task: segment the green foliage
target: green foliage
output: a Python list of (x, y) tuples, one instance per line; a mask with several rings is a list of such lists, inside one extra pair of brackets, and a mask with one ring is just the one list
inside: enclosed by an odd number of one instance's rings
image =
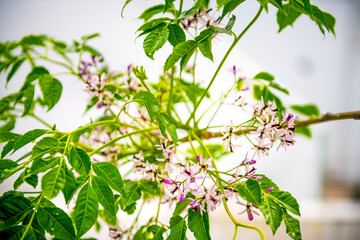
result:
[[(0, 43), (0, 72), (4, 72), (5, 84), (18, 77), (17, 70), (31, 68), (19, 86), (19, 91), (0, 98), (0, 143), (4, 143), (0, 161), (0, 183), (14, 175), (11, 184), (16, 191), (24, 182), (35, 188), (41, 180), (41, 193), (33, 192), (27, 199), (21, 192), (9, 191), (0, 196), (0, 236), (5, 239), (46, 239), (45, 231), (57, 239), (79, 239), (95, 225), (99, 227), (98, 216), (111, 226), (117, 227), (117, 210), (131, 215), (136, 211), (138, 201), (144, 202), (164, 194), (164, 177), (174, 181), (174, 194), (184, 190), (185, 183), (178, 179), (170, 177), (164, 171), (164, 163), (157, 160), (161, 153), (156, 145), (165, 138), (168, 145), (174, 144), (174, 150), (180, 149), (186, 156), (187, 163), (180, 162), (181, 172), (188, 170), (197, 155), (209, 153), (216, 160), (224, 156), (224, 145), (207, 142), (208, 137), (219, 136), (209, 132), (214, 126), (200, 127), (197, 109), (204, 97), (210, 98), (209, 89), (231, 50), (264, 9), (268, 11), (269, 3), (277, 9), (277, 21), (280, 32), (288, 26), (292, 26), (301, 14), (306, 15), (317, 24), (322, 34), (326, 31), (335, 35), (335, 17), (311, 4), (309, 0), (258, 0), (260, 7), (258, 14), (242, 33), (234, 33), (236, 20), (242, 18), (234, 15), (230, 16), (246, 0), (216, 0), (217, 10), (221, 11), (220, 18), (215, 21), (209, 18), (206, 24), (201, 20), (207, 19), (210, 6), (210, 0), (196, 0), (186, 11), (173, 0), (166, 0), (161, 4), (153, 5), (141, 13), (139, 18), (145, 21), (138, 29), (138, 37), (144, 36), (143, 47), (145, 54), (151, 59), (168, 41), (173, 48), (163, 67), (163, 73), (158, 82), (150, 81), (146, 84), (147, 76), (142, 65), (120, 73), (111, 70), (104, 63), (100, 52), (88, 44), (89, 40), (99, 37), (98, 33), (83, 36), (69, 44), (44, 35), (27, 35), (20, 40)], [(239, 193), (240, 197), (249, 203), (258, 206), (274, 235), (283, 220), (288, 234), (292, 239), (302, 239), (299, 221), (286, 212), (300, 216), (299, 204), (290, 193), (283, 191), (271, 180), (263, 175), (255, 175), (263, 178), (258, 181), (250, 178), (241, 183), (242, 175), (235, 184), (227, 185), (227, 179), (220, 179), (224, 175), (232, 175), (235, 168), (219, 175), (211, 175), (216, 186), (216, 194), (221, 194), (225, 188)], [(87, 110), (94, 106), (106, 108), (104, 116), (79, 129), (69, 132), (59, 132), (55, 125), (46, 123), (36, 115), (38, 111), (52, 109), (60, 100), (63, 88), (62, 83), (54, 77), (65, 72), (50, 73), (40, 62), (50, 63), (61, 67), (68, 74), (78, 77), (91, 94)], [(122, 233), (129, 234), (128, 238), (162, 240), (166, 231), (167, 240), (186, 239), (187, 227), (192, 232), (197, 240), (210, 239), (208, 212), (189, 207), (192, 198), (203, 203), (206, 198), (188, 193), (183, 201), (177, 201), (169, 226), (159, 222), (158, 217), (149, 219), (146, 225), (137, 228), (140, 211), (133, 225)], [(249, 80), (236, 76), (234, 88), (240, 94), (245, 84), (252, 84), (254, 100), (274, 101), (279, 110), (278, 115), (287, 108), (278, 94), (289, 95), (289, 91), (278, 83), (273, 75), (267, 72), (260, 72)], [(228, 34), (234, 37), (234, 43), (217, 68), (210, 66), (208, 70), (215, 70), (211, 83), (205, 87), (200, 86), (200, 79), (195, 71), (198, 60), (194, 55), (199, 52), (213, 62), (212, 41), (215, 34)], [(148, 170), (148, 164), (155, 164), (157, 181), (141, 179), (137, 181), (123, 180), (128, 174), (121, 175), (119, 168), (132, 162), (139, 169), (148, 174), (155, 170)], [(49, 130), (35, 129), (22, 134), (11, 133), (18, 117), (32, 117), (47, 126)], [(76, 197), (75, 211), (70, 216), (51, 202), (61, 190), (66, 204)], [(319, 108), (315, 104), (290, 105), (292, 110), (310, 118), (320, 116)], [(31, 150), (16, 160), (12, 154), (22, 149), (30, 143), (35, 143)], [(296, 127), (296, 132), (311, 137), (311, 131), (308, 126)], [(247, 123), (250, 131), (260, 125), (254, 115)], [(191, 150), (180, 148), (180, 143), (191, 140)], [(189, 109), (190, 119), (182, 119), (188, 115), (178, 111), (178, 107)], [(100, 83), (91, 83), (91, 78), (105, 76)], [(133, 0), (125, 0), (121, 12), (122, 16), (125, 8)], [(138, 105), (145, 106), (150, 119), (142, 112)], [(133, 113), (132, 104), (140, 113), (141, 117)], [(222, 21), (227, 22), (226, 27), (217, 27)], [(94, 146), (81, 139), (94, 140)], [(194, 59), (193, 67), (188, 65), (190, 59)], [(140, 91), (140, 82), (147, 91)], [(198, 138), (192, 139), (192, 133), (198, 134)], [(91, 159), (95, 153), (102, 156)], [(131, 120), (123, 119), (126, 114)], [(188, 208), (187, 216), (182, 213)], [(225, 102), (222, 96), (220, 106)], [(226, 185), (219, 184), (220, 180)], [(119, 193), (114, 195), (113, 190)]]
[(300, 216), (299, 204), (298, 203), (294, 197), (288, 192), (282, 191), (273, 191), (269, 193), (268, 197), (273, 199), (273, 200), (281, 205), (294, 214)]
[(282, 211), (283, 213), (283, 217), (286, 228), (286, 231), (289, 236), (295, 240), (302, 240), (300, 228), (300, 221), (294, 218), (289, 214), (288, 214), (286, 210), (283, 209)]
[(106, 182), (103, 178), (97, 176), (93, 176), (91, 180), (91, 184), (97, 195), (99, 203), (103, 206), (105, 210), (106, 210), (112, 215), (116, 218), (115, 201), (115, 199), (112, 191)]
[(158, 112), (161, 110), (161, 106), (159, 102), (152, 93), (145, 91), (141, 91), (134, 96), (133, 101), (138, 102), (145, 106), (147, 110), (151, 120), (152, 120), (156, 117)]
[(123, 210), (127, 207), (137, 202), (141, 197), (141, 189), (140, 182), (138, 181), (127, 181), (129, 180), (125, 181), (125, 197), (122, 197), (121, 200), (122, 206), (121, 206)]
[(295, 111), (305, 116), (310, 117), (316, 117), (320, 116), (320, 111), (318, 107), (314, 104), (306, 104), (304, 105), (291, 105), (290, 108)]
[(186, 238), (186, 232), (187, 228), (185, 219), (178, 215), (174, 215), (170, 220), (170, 233), (167, 239), (168, 240), (185, 240)]
[[(173, 52), (167, 59), (164, 66), (164, 72), (166, 72), (177, 62), (181, 59), (180, 68), (181, 72), (195, 51), (199, 46), (202, 43), (210, 38), (210, 40), (215, 32), (215, 30), (211, 27), (207, 29), (202, 31), (194, 40), (189, 40), (180, 43), (174, 47)], [(208, 57), (210, 56), (208, 52), (210, 51), (211, 53), (211, 45), (208, 44), (205, 48), (207, 53), (205, 53), (204, 57)]]
[(176, 204), (176, 205), (175, 209), (173, 213), (173, 217), (174, 217), (181, 214), (189, 205), (192, 200), (188, 199), (190, 198), (194, 198), (194, 197), (191, 193), (187, 193), (186, 197), (185, 198), (181, 203), (179, 200)]
[(168, 40), (170, 44), (174, 47), (178, 44), (185, 41), (186, 39), (186, 37), (184, 31), (183, 32), (182, 28), (175, 24), (170, 24), (169, 26), (168, 24), (169, 35), (167, 40)]
[(255, 180), (250, 178), (245, 182), (241, 183), (235, 186), (235, 188), (238, 192), (241, 197), (247, 201), (257, 206), (260, 206), (262, 202), (261, 195), (261, 191), (260, 184)]
[(168, 132), (170, 136), (174, 143), (175, 145), (177, 142), (178, 138), (175, 125), (174, 120), (164, 113), (160, 113), (162, 112), (158, 113), (156, 119), (159, 125), (159, 127), (163, 136), (166, 137), (166, 131)]
[(98, 199), (95, 191), (88, 182), (80, 191), (77, 198), (75, 208), (75, 218), (74, 220), (77, 232), (77, 240), (88, 231), (95, 224), (98, 214)]
[(50, 234), (60, 239), (75, 239), (75, 229), (74, 229), (72, 221), (68, 215), (62, 210), (58, 208), (54, 207), (55, 208), (46, 207), (44, 208), (39, 208), (37, 212), (37, 217), (39, 220), (40, 225)]
[(168, 28), (168, 25), (165, 25), (165, 26), (154, 29), (145, 39), (143, 43), (143, 47), (147, 56), (152, 59), (154, 59), (153, 54), (158, 50), (165, 44), (168, 39), (170, 32)]
[(63, 169), (63, 166), (59, 166), (57, 167), (52, 169), (45, 174), (42, 179), (41, 188), (44, 195), (45, 196), (50, 199), (56, 197), (59, 192), (64, 188), (65, 184), (65, 173)]
[(188, 227), (191, 232), (193, 232), (194, 235), (197, 240), (210, 240), (211, 238), (209, 230), (209, 220), (208, 213), (206, 212), (201, 213), (200, 211), (202, 210), (198, 209), (195, 212), (191, 207), (188, 211)]
[(91, 168), (91, 164), (90, 159), (86, 152), (83, 150), (79, 148), (73, 147), (75, 146), (71, 146), (68, 148), (67, 157), (69, 162), (72, 167), (81, 175), (87, 175), (89, 172)]
[(296, 129), (296, 133), (299, 134), (303, 135), (309, 138), (312, 138), (312, 133), (311, 128), (307, 126), (302, 126), (304, 127), (297, 127)]
[(0, 230), (3, 230), (9, 227), (22, 221), (32, 208), (32, 205), (30, 201), (24, 197), (19, 193), (12, 191), (13, 192), (8, 192), (3, 195), (0, 199)]
[(99, 163), (92, 164), (93, 169), (97, 176), (101, 177), (108, 183), (110, 187), (118, 192), (123, 196), (126, 196), (125, 192), (124, 187), (123, 181), (119, 171), (115, 166), (107, 162), (97, 162)]
[(269, 225), (272, 230), (273, 234), (275, 234), (282, 221), (282, 211), (280, 205), (278, 204), (270, 198), (268, 197), (264, 197), (263, 202), (259, 207), (265, 219), (267, 225)]
[(48, 107), (48, 111), (51, 110), (60, 99), (62, 92), (62, 85), (60, 81), (54, 78), (49, 75), (44, 75), (39, 78), (39, 84), (43, 95), (43, 99), (45, 103)]

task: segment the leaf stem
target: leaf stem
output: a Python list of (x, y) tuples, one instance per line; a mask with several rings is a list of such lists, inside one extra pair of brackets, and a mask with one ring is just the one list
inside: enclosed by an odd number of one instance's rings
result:
[(37, 116), (33, 113), (32, 113), (28, 115), (32, 117), (50, 129), (52, 129), (52, 126), (46, 122), (42, 119)]
[(168, 114), (171, 115), (171, 111), (172, 107), (171, 108), (172, 100), (174, 80), (175, 67), (174, 65), (171, 69), (170, 82), (170, 89), (168, 102), (167, 109)]
[(229, 55), (238, 42), (242, 37), (250, 28), (256, 21), (259, 17), (260, 16), (262, 11), (263, 11), (263, 7), (261, 5), (257, 13), (253, 19), (239, 35), (239, 36), (236, 37), (221, 61), (207, 87), (200, 98), (196, 105), (195, 104), (194, 110), (186, 123), (187, 126), (195, 114), (196, 111), (204, 98), (208, 92), (213, 83), (217, 76), (219, 72), (226, 60)]

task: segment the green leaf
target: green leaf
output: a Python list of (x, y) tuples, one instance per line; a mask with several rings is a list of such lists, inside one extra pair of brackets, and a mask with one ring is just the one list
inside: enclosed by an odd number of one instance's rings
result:
[(302, 239), (301, 235), (300, 224), (299, 220), (298, 220), (294, 218), (283, 209), (283, 218), (286, 228), (286, 232), (289, 236), (295, 240), (300, 240)]
[(176, 127), (174, 122), (169, 116), (164, 113), (158, 113), (157, 117), (156, 119), (159, 125), (159, 127), (163, 136), (166, 138), (167, 137), (166, 132), (166, 130), (169, 134), (174, 143), (174, 145), (176, 145), (178, 138), (176, 130)]
[(34, 160), (32, 164), (30, 173), (33, 174), (37, 174), (41, 172), (45, 172), (51, 168), (55, 167), (59, 162), (60, 161), (60, 157), (56, 157), (51, 156), (44, 158), (38, 158)]
[(199, 44), (199, 49), (201, 53), (202, 53), (204, 57), (209, 58), (212, 62), (213, 60), (213, 56), (211, 50), (211, 40), (213, 40), (209, 37), (210, 38), (207, 38)]
[(17, 190), (17, 188), (23, 184), (25, 180), (25, 172), (24, 170), (14, 182), (13, 185), (13, 189), (16, 190)]
[(159, 13), (162, 13), (164, 9), (165, 4), (159, 4), (150, 7), (143, 12), (139, 17), (139, 19), (143, 19), (145, 23), (146, 22), (155, 15)]
[(36, 143), (32, 150), (32, 154), (30, 159), (36, 159), (58, 148), (60, 144), (60, 143), (57, 139), (50, 137), (44, 137)]
[(239, 184), (235, 186), (235, 188), (238, 192), (241, 197), (248, 202), (249, 202), (256, 205), (256, 206), (260, 206), (261, 204), (261, 190), (259, 182), (253, 179), (248, 179), (247, 181)]
[(199, 209), (195, 212), (191, 207), (188, 211), (188, 228), (189, 228), (191, 232), (193, 232), (196, 239), (197, 240), (210, 240), (211, 238), (209, 230), (209, 220), (208, 213), (206, 212), (200, 213), (201, 210)]
[(13, 76), (17, 71), (23, 63), (26, 60), (23, 58), (21, 58), (19, 59), (13, 63), (13, 64), (6, 78), (6, 84), (10, 81)]
[(226, 4), (232, 1), (233, 0), (216, 0), (217, 6), (218, 10), (219, 9)]
[[(10, 240), (19, 240), (21, 239), (26, 227), (27, 226), (13, 226), (1, 231), (0, 230), (0, 235), (3, 239)], [(27, 240), (26, 237), (25, 239)], [(28, 234), (27, 235), (28, 237)]]
[(13, 117), (8, 118), (4, 124), (0, 127), (0, 132), (6, 131), (10, 131), (15, 127), (16, 119), (16, 118), (12, 116)]
[(267, 13), (268, 11), (268, 5), (270, 0), (258, 0), (258, 1), (262, 7), (266, 10)]
[(141, 31), (143, 32), (138, 36), (140, 36), (150, 32), (157, 28), (161, 27), (167, 24), (164, 23), (167, 22), (171, 20), (170, 18), (158, 18), (149, 21), (145, 23), (141, 26), (138, 28), (136, 32)]
[(193, 201), (188, 198), (193, 198), (194, 196), (190, 193), (188, 193), (183, 201), (183, 202), (178, 201), (176, 204), (176, 205), (175, 209), (173, 213), (173, 217), (177, 215), (180, 215), (189, 205), (189, 204)]
[(142, 179), (140, 182), (140, 186), (141, 190), (143, 193), (143, 198), (146, 199), (147, 199), (162, 195), (161, 194), (161, 190), (159, 184), (155, 181)]
[(290, 108), (295, 111), (309, 117), (317, 117), (321, 115), (319, 108), (314, 104), (306, 104), (304, 105), (291, 105)]
[(178, 44), (174, 47), (173, 52), (167, 59), (164, 66), (164, 72), (166, 72), (177, 62), (187, 54), (191, 52), (194, 52), (198, 46), (199, 43), (197, 41), (191, 40), (187, 40), (189, 41), (182, 42)]
[(116, 218), (115, 203), (115, 199), (112, 191), (106, 182), (103, 178), (97, 176), (93, 176), (91, 182), (92, 185), (97, 195), (99, 203), (112, 215)]
[(167, 25), (163, 26), (165, 27), (157, 28), (150, 33), (145, 39), (143, 43), (143, 47), (146, 54), (149, 58), (154, 59), (153, 56), (154, 53), (158, 50), (165, 44), (168, 39), (170, 31), (169, 30), (167, 27)]
[(7, 131), (1, 131), (0, 134), (0, 143), (8, 142), (9, 141), (20, 137), (22, 135), (14, 133)]
[(88, 182), (80, 191), (77, 198), (75, 208), (75, 223), (77, 231), (77, 239), (84, 235), (95, 223), (97, 219), (98, 213), (98, 201), (97, 196), (95, 191)]
[(124, 189), (124, 185), (119, 170), (113, 165), (107, 162), (97, 162), (99, 163), (92, 164), (93, 169), (96, 174), (100, 177), (102, 177), (110, 186), (112, 188), (121, 194), (121, 196), (126, 196)]
[(64, 166), (65, 176), (65, 185), (63, 189), (62, 190), (64, 197), (65, 203), (68, 205), (73, 195), (76, 190), (76, 181), (73, 172), (67, 169), (69, 168), (65, 167)]
[(305, 136), (309, 138), (312, 138), (312, 132), (310, 127), (308, 126), (305, 126), (301, 127), (296, 127), (296, 134), (300, 134)]
[(29, 131), (22, 136), (17, 139), (14, 145), (13, 149), (13, 153), (22, 147), (33, 141), (39, 137), (45, 134), (46, 132), (46, 130), (40, 129), (36, 129)]
[(26, 176), (24, 179), (26, 183), (27, 183), (35, 189), (37, 187), (38, 181), (38, 175), (31, 174), (31, 175)]
[(95, 38), (100, 37), (100, 33), (92, 33), (94, 34), (85, 35), (81, 37), (81, 39), (83, 42), (87, 42), (89, 40)]
[(267, 72), (261, 72), (257, 74), (252, 78), (255, 79), (259, 80), (259, 79), (263, 80), (270, 81), (270, 82), (275, 80), (275, 77), (271, 74)]
[(260, 186), (263, 192), (264, 192), (270, 188), (273, 188), (273, 191), (280, 191), (279, 187), (270, 179), (264, 175), (262, 174), (255, 174), (255, 176), (260, 177), (259, 180), (261, 182)]
[(283, 206), (288, 210), (294, 214), (300, 216), (300, 214), (299, 205), (297, 201), (289, 192), (283, 191), (273, 191), (268, 194), (268, 197), (270, 197), (275, 201)]
[(167, 9), (171, 7), (172, 5), (173, 7), (173, 2), (176, 0), (165, 0), (165, 4), (163, 12), (164, 14), (167, 10)]
[(45, 35), (28, 35), (26, 36), (25, 36), (18, 42), (22, 45), (30, 45), (45, 46), (45, 43), (44, 43), (47, 39), (48, 37)]
[(168, 24), (169, 33), (168, 40), (171, 45), (175, 47), (178, 44), (185, 41), (186, 39), (185, 33), (184, 33), (183, 29), (179, 26), (175, 24), (170, 24), (169, 26)]
[(282, 0), (270, 0), (270, 3), (276, 7), (279, 8), (283, 8)]
[(178, 20), (180, 20), (185, 19), (194, 15), (197, 13), (197, 8), (195, 7), (193, 7), (188, 10), (182, 12), (178, 18)]
[(35, 89), (34, 86), (35, 85), (29, 84), (27, 88), (24, 91), (23, 97), (25, 98), (24, 101), (24, 111), (22, 115), (22, 117), (26, 115), (27, 114), (31, 108), (34, 96)]
[(257, 84), (253, 85), (253, 95), (254, 99), (260, 101), (261, 99), (262, 94), (263, 90), (263, 87), (259, 85), (255, 85)]
[(16, 192), (14, 191), (12, 192), (8, 192), (3, 195), (0, 199), (0, 230), (7, 228), (12, 225), (21, 222), (24, 218), (29, 212), (32, 208), (32, 206), (29, 200), (20, 195)]
[(161, 227), (157, 225), (150, 225), (152, 226), (148, 227), (147, 231), (148, 233), (148, 237), (149, 235), (151, 236), (150, 239), (155, 240), (163, 240), (163, 236), (162, 236), (166, 231), (167, 230), (163, 227)]
[(263, 200), (262, 206), (261, 204), (259, 207), (259, 208), (264, 216), (267, 225), (269, 225), (272, 230), (274, 236), (281, 223), (282, 219), (282, 212), (281, 207), (270, 198), (266, 197)]
[(325, 31), (324, 31), (323, 27), (325, 27), (327, 31), (333, 33), (335, 37), (335, 31), (334, 29), (336, 21), (334, 17), (330, 14), (326, 12), (321, 11), (317, 6), (313, 5), (311, 5), (311, 10), (312, 14), (310, 15), (309, 15), (312, 20), (314, 20), (317, 24), (322, 33), (325, 35)]
[(26, 86), (37, 79), (44, 75), (50, 75), (47, 69), (41, 66), (35, 66), (32, 70), (27, 76), (24, 84), (24, 88)]
[(75, 170), (77, 172), (81, 175), (87, 175), (89, 172), (91, 168), (91, 164), (90, 159), (87, 153), (83, 150), (79, 148), (77, 148), (71, 145), (67, 153), (67, 157), (70, 164)]
[(122, 208), (124, 209), (128, 206), (134, 203), (141, 198), (141, 191), (140, 182), (138, 181), (131, 181), (127, 180), (126, 182), (125, 180), (125, 197), (122, 197), (121, 201), (122, 203)]
[(42, 183), (41, 188), (43, 192), (44, 196), (45, 196), (50, 199), (56, 197), (59, 192), (60, 191), (64, 188), (65, 184), (65, 173), (62, 167), (58, 167), (54, 168), (45, 174), (42, 179)]
[(43, 97), (44, 101), (48, 107), (47, 111), (51, 110), (60, 99), (62, 92), (62, 85), (60, 81), (54, 78), (49, 75), (41, 75), (39, 79), (39, 83), (40, 87)]
[(46, 207), (48, 208), (39, 208), (37, 211), (37, 216), (40, 224), (49, 234), (61, 239), (75, 239), (75, 230), (72, 222), (70, 218), (64, 211), (59, 208), (52, 208)]
[(288, 95), (289, 95), (289, 91), (285, 88), (281, 87), (278, 83), (272, 82), (270, 82), (269, 86), (282, 92)]
[(301, 12), (298, 11), (293, 8), (288, 4), (284, 4), (282, 9), (279, 8), (277, 14), (277, 22), (279, 26), (279, 28), (278, 32), (280, 32), (285, 28), (288, 26), (293, 26), (293, 24), (297, 18), (301, 15)]
[(186, 232), (187, 228), (185, 219), (178, 215), (176, 215), (170, 219), (170, 233), (167, 239), (168, 240), (185, 240), (186, 238)]
[(305, 10), (308, 14), (312, 14), (312, 10), (310, 2), (310, 0), (301, 0), (301, 1), (303, 4), (303, 6)]
[(128, 4), (132, 2), (132, 0), (126, 0), (122, 8), (121, 13), (121, 17), (123, 17), (123, 12), (125, 8)]
[[(108, 224), (114, 227), (118, 226), (117, 225), (117, 221), (116, 216), (110, 213), (105, 209), (103, 209), (99, 211), (99, 217), (103, 220)], [(95, 225), (95, 228), (98, 226), (96, 226), (98, 222), (98, 220)], [(98, 227), (101, 229), (101, 226)], [(97, 231), (96, 229), (94, 229), (98, 232), (100, 231)]]
[(0, 162), (0, 173), (6, 169), (11, 169), (17, 167), (18, 165), (17, 163), (11, 160), (7, 159), (1, 159)]
[(239, 5), (245, 1), (246, 0), (233, 0), (231, 1), (224, 5), (224, 6), (221, 16), (221, 20), (228, 14), (229, 14), (235, 10)]
[(234, 15), (232, 15), (227, 24), (225, 27), (225, 30), (229, 31), (228, 32), (228, 34), (231, 34), (232, 29), (236, 20), (236, 16)]
[(138, 102), (145, 106), (148, 112), (150, 119), (152, 120), (156, 117), (158, 112), (161, 110), (161, 106), (157, 98), (151, 93), (147, 91), (142, 91), (138, 93), (133, 97), (133, 101)]

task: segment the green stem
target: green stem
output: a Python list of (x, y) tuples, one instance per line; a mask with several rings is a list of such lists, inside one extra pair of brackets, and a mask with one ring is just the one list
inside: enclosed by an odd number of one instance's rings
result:
[(41, 123), (43, 124), (50, 129), (52, 128), (52, 126), (46, 122), (45, 121), (34, 114), (33, 113), (28, 115), (32, 117)]
[(91, 156), (98, 152), (104, 148), (122, 139), (132, 135), (148, 131), (151, 131), (156, 129), (158, 128), (153, 127), (152, 128), (142, 129), (128, 133), (125, 134), (113, 139), (110, 141), (104, 144), (98, 148), (89, 153), (89, 156)]
[(171, 108), (172, 100), (173, 91), (174, 79), (175, 67), (174, 65), (171, 69), (170, 84), (170, 89), (168, 102), (167, 109), (168, 114), (171, 115), (171, 111), (172, 107)]
[(238, 228), (237, 224), (234, 224), (235, 228), (233, 239), (233, 240), (237, 240), (236, 239)]
[(208, 92), (210, 88), (217, 76), (219, 72), (226, 60), (229, 55), (238, 42), (243, 36), (250, 28), (256, 21), (259, 17), (260, 16), (262, 11), (263, 11), (263, 7), (261, 5), (257, 13), (253, 19), (239, 35), (239, 36), (234, 39), (234, 41), (226, 53), (221, 61), (207, 87), (197, 103), (194, 109), (194, 110), (186, 123), (187, 126), (193, 117), (194, 116), (196, 111), (204, 98)]
[(156, 223), (158, 222), (159, 212), (160, 214), (161, 202), (163, 194), (161, 194), (159, 198), (159, 200), (157, 212), (155, 220), (155, 224)]

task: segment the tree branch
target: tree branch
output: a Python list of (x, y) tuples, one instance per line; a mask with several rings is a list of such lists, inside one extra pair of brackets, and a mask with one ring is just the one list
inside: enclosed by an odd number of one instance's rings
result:
[[(306, 119), (308, 120), (303, 120), (295, 121), (296, 124), (295, 127), (302, 127), (324, 122), (341, 120), (352, 119), (356, 120), (360, 120), (360, 110), (356, 111), (355, 111), (336, 113), (331, 113), (329, 112), (320, 116), (321, 117), (312, 118)], [(201, 130), (195, 134), (199, 135), (197, 136), (202, 136), (202, 138), (207, 139), (220, 137), (224, 136), (219, 132), (212, 132), (205, 130)], [(255, 131), (257, 127), (252, 127), (250, 128), (246, 128), (235, 133), (236, 135), (240, 135), (248, 133), (251, 131)], [(188, 141), (187, 140), (187, 137), (186, 137), (178, 141), (184, 142)]]

